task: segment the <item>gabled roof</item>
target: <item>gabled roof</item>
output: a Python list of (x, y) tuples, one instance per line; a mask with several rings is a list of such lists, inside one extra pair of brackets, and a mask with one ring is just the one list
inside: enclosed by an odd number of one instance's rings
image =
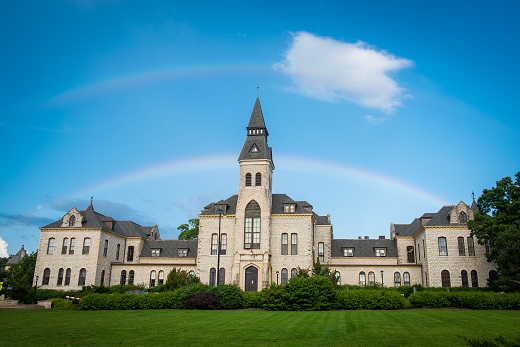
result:
[(375, 256), (375, 248), (386, 248), (386, 258), (391, 257), (398, 257), (397, 244), (395, 240), (389, 239), (331, 239), (331, 257), (344, 257), (343, 252), (343, 248), (354, 248), (354, 258), (380, 258)]
[(424, 226), (447, 226), (451, 225), (449, 218), (450, 213), (455, 206), (453, 205), (444, 205), (438, 212), (434, 213), (425, 213), (419, 218), (415, 218), (413, 222), (409, 224), (393, 224), (396, 236), (413, 236)]
[(27, 256), (27, 253), (25, 249), (24, 250), (24, 245), (22, 245), (21, 249), (14, 255), (9, 259), (5, 265), (6, 266), (10, 266), (18, 264), (23, 257)]
[(188, 249), (187, 258), (196, 258), (198, 249), (198, 240), (145, 240), (141, 252), (140, 257), (152, 257), (152, 249), (161, 249), (159, 258), (184, 258), (179, 256), (178, 251), (180, 249)]

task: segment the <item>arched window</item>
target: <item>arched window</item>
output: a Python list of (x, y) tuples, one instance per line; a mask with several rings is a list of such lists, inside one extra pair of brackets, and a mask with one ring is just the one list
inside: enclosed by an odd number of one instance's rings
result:
[(368, 284), (371, 285), (375, 285), (375, 273), (371, 271), (371, 272), (368, 273)]
[(251, 173), (247, 173), (245, 177), (245, 186), (251, 186), (251, 179), (252, 181)]
[(210, 286), (215, 286), (216, 282), (216, 270), (215, 268), (211, 268), (210, 271), (210, 277), (209, 282)]
[(449, 287), (451, 286), (450, 275), (449, 271), (447, 270), (443, 270), (441, 273), (441, 277), (442, 287)]
[(100, 284), (102, 286), (104, 286), (105, 270), (103, 269), (101, 273), (101, 277)]
[(366, 284), (366, 278), (365, 271), (364, 273), (363, 271), (359, 273), (359, 285), (361, 286), (365, 286)]
[(319, 242), (318, 245), (318, 258), (320, 262), (320, 263), (324, 263), (324, 244), (323, 242)]
[(298, 270), (296, 268), (292, 268), (291, 271), (291, 278), (294, 278), (298, 276)]
[(42, 286), (43, 285), (47, 285), (49, 284), (50, 276), (50, 268), (45, 268), (43, 274)]
[(281, 255), (288, 255), (288, 234), (286, 233), (282, 233), (281, 238)]
[(298, 237), (297, 233), (291, 233), (291, 255), (297, 255)]
[(461, 213), (460, 211), (459, 218), (459, 224), (466, 224), (467, 222), (467, 215), (463, 210)]
[(282, 268), (281, 273), (281, 284), (283, 285), (287, 283), (288, 281), (288, 270), (286, 268)]
[(62, 268), (60, 268), (58, 272), (57, 285), (57, 286), (61, 286), (63, 283), (64, 269)]
[(478, 287), (478, 277), (477, 272), (476, 270), (472, 270), (471, 273), (471, 277), (472, 287)]
[(458, 240), (458, 244), (459, 256), (465, 256), (465, 248), (464, 237), (458, 237), (457, 240)]
[(259, 173), (256, 173), (255, 178), (255, 186), (261, 186), (262, 178), (262, 177), (261, 173), (257, 172)]
[(79, 273), (78, 286), (84, 286), (86, 281), (86, 269), (84, 268), (82, 268)]
[(220, 235), (222, 236), (221, 237), (220, 254), (222, 255), (226, 255), (227, 249), (227, 235), (228, 234), (224, 233)]
[(400, 287), (401, 285), (401, 276), (399, 272), (395, 272), (394, 275), (394, 286), (396, 287)]
[(407, 246), (407, 262), (410, 263), (414, 263), (415, 261), (414, 247), (412, 246)]
[(462, 270), (461, 273), (461, 283), (463, 287), (468, 287), (468, 274), (466, 270)]
[(471, 256), (475, 256), (475, 250), (474, 241), (473, 237), (467, 237), (468, 251), (468, 255)]
[(49, 238), (48, 242), (47, 253), (47, 254), (52, 255), (54, 250), (55, 244), (55, 238)]
[(438, 242), (439, 256), (448, 256), (447, 243), (446, 237), (439, 237), (438, 240)]
[(72, 255), (74, 254), (76, 239), (71, 237), (70, 242), (69, 254)]
[(410, 274), (408, 272), (404, 272), (403, 274), (403, 278), (404, 286), (410, 286)]
[(129, 285), (133, 285), (134, 284), (134, 280), (135, 274), (134, 270), (130, 270), (129, 273), (128, 283)]
[(75, 221), (76, 219), (74, 215), (72, 215), (71, 217), (70, 215), (69, 222), (69, 227), (73, 227), (75, 225)]
[(211, 255), (217, 255), (218, 241), (218, 235), (217, 233), (213, 233), (211, 237)]
[(225, 284), (225, 268), (220, 268), (219, 273), (219, 279), (218, 284)]
[(252, 200), (247, 206), (245, 210), (245, 219), (244, 242), (244, 249), (260, 249), (260, 216), (261, 214), (260, 207), (256, 201)]
[(91, 239), (87, 237), (88, 238), (84, 238), (82, 253), (83, 254), (89, 254), (90, 247), (91, 241)]
[(162, 270), (160, 270), (158, 274), (158, 284), (160, 285), (164, 284), (164, 271)]
[(71, 269), (69, 268), (67, 268), (65, 275), (65, 280), (64, 285), (70, 285), (71, 273)]
[(126, 270), (122, 270), (121, 273), (120, 281), (120, 285), (124, 285), (126, 284), (126, 280), (127, 274)]
[(156, 271), (154, 270), (153, 269), (150, 273), (150, 287), (154, 287), (156, 283)]
[(65, 237), (63, 240), (62, 249), (61, 255), (62, 254), (67, 254), (67, 250), (69, 241), (69, 239)]

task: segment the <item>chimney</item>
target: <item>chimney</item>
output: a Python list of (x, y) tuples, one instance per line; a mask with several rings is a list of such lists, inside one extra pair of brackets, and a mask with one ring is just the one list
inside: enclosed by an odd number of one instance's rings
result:
[(384, 234), (383, 236), (379, 236), (379, 239), (385, 239), (385, 238)]
[(369, 236), (364, 236), (364, 239), (367, 240), (369, 239)]
[(361, 240), (362, 238), (362, 236), (358, 236), (358, 239)]

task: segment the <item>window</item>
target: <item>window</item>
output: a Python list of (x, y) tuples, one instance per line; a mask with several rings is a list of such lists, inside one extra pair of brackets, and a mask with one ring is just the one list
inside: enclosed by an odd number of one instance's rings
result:
[(69, 240), (68, 238), (64, 238), (63, 241), (62, 247), (62, 251), (61, 254), (67, 254), (67, 252)]
[(467, 238), (468, 250), (468, 255), (471, 256), (475, 256), (475, 252), (474, 241), (473, 237), (469, 237)]
[(491, 244), (489, 240), (487, 238), (485, 241), (484, 239), (485, 251), (488, 254), (492, 253), (491, 252)]
[(129, 246), (128, 249), (127, 257), (127, 261), (133, 261), (134, 255), (134, 246)]
[(423, 258), (426, 258), (426, 250), (425, 243), (425, 239), (422, 240), (423, 252)]
[(376, 248), (375, 251), (375, 256), (378, 257), (385, 257), (386, 255), (386, 248)]
[(297, 245), (298, 247), (297, 240), (297, 235), (296, 233), (292, 233), (291, 236), (291, 255), (297, 255)]
[(224, 268), (220, 268), (219, 275), (219, 279), (218, 284), (225, 284), (225, 270)]
[(116, 249), (116, 260), (119, 260), (120, 250), (120, 244), (117, 244)]
[(414, 263), (415, 261), (414, 247), (412, 246), (407, 246), (407, 262), (410, 263)]
[(459, 217), (459, 224), (466, 224), (467, 222), (467, 215), (464, 211), (460, 212)]
[(61, 286), (63, 283), (64, 269), (62, 268), (60, 268), (58, 272), (57, 285), (57, 286)]
[(55, 242), (55, 238), (49, 238), (48, 242), (47, 253), (47, 254), (52, 255), (54, 251)]
[(105, 240), (104, 243), (103, 256), (106, 257), (107, 257), (108, 249), (108, 240)]
[(179, 248), (178, 251), (178, 257), (187, 257), (188, 253), (188, 249), (186, 248)]
[(374, 285), (375, 283), (375, 273), (371, 271), (371, 272), (368, 273), (368, 284), (370, 285)]
[(281, 284), (283, 285), (287, 283), (288, 281), (288, 270), (286, 268), (282, 268), (281, 273)]
[(160, 253), (161, 249), (151, 249), (151, 256), (154, 257), (159, 257), (160, 255)]
[(84, 268), (82, 268), (79, 273), (78, 286), (84, 286), (86, 281), (86, 269)]
[(216, 280), (216, 270), (215, 268), (211, 268), (210, 271), (210, 277), (209, 282), (210, 286), (215, 286)]
[(459, 256), (464, 256), (466, 255), (465, 252), (464, 237), (458, 237), (458, 244)]
[(211, 255), (217, 255), (218, 241), (218, 234), (214, 233), (211, 238)]
[(408, 272), (404, 272), (403, 274), (403, 278), (404, 286), (410, 286), (410, 274)]
[(281, 255), (288, 255), (288, 234), (286, 233), (282, 233), (281, 246)]
[(70, 242), (69, 254), (72, 255), (74, 254), (76, 239), (71, 237)]
[(399, 272), (395, 272), (394, 275), (394, 286), (396, 287), (400, 287), (401, 285), (401, 276)]
[(160, 272), (159, 270), (158, 277), (158, 284), (160, 285), (164, 284), (164, 272), (162, 269)]
[(120, 285), (124, 285), (126, 284), (127, 272), (126, 270), (122, 270), (121, 272), (120, 281)]
[(71, 269), (69, 268), (67, 268), (65, 275), (65, 280), (64, 285), (70, 285), (71, 273)]
[(420, 245), (418, 244), (417, 243), (418, 253), (418, 258), (420, 259), (418, 259), (420, 262), (421, 258)]
[(244, 249), (260, 249), (260, 207), (256, 201), (252, 200), (247, 206), (245, 210), (245, 222)]
[(354, 248), (343, 248), (343, 256), (346, 257), (353, 257), (354, 255)]
[(221, 234), (221, 238), (220, 253), (222, 255), (226, 255), (227, 249), (227, 234), (225, 233), (223, 234)]
[(321, 262), (319, 263), (324, 263), (324, 244), (323, 242), (319, 242), (318, 245), (318, 260)]
[(449, 271), (447, 270), (443, 270), (441, 273), (441, 277), (442, 287), (449, 287), (451, 286), (450, 275)]
[(100, 285), (103, 286), (104, 286), (105, 270), (103, 269), (101, 273)]
[(291, 271), (291, 278), (294, 278), (298, 276), (298, 270), (296, 268), (292, 268)]
[(478, 277), (477, 272), (476, 270), (472, 270), (471, 273), (471, 277), (472, 287), (478, 287)]
[(134, 270), (130, 270), (129, 272), (128, 283), (129, 285), (133, 285), (134, 283), (135, 274)]
[(262, 177), (261, 173), (256, 173), (255, 178), (255, 186), (261, 186)]
[(75, 224), (75, 220), (76, 220), (75, 216), (70, 216), (68, 225), (70, 226), (68, 227), (73, 227)]
[(43, 285), (47, 285), (49, 284), (50, 276), (50, 268), (45, 268), (43, 274), (42, 286)]
[(84, 238), (82, 253), (83, 254), (89, 254), (89, 252), (90, 248), (91, 240), (90, 238)]
[(295, 204), (284, 204), (284, 213), (295, 213)]
[(447, 256), (448, 254), (446, 237), (439, 237), (438, 240), (439, 256)]
[(251, 186), (251, 173), (247, 173), (245, 177), (245, 186)]
[(462, 270), (461, 273), (461, 279), (462, 285), (463, 287), (467, 287), (469, 286), (468, 281), (468, 274), (466, 270)]
[(154, 287), (156, 284), (156, 271), (154, 270), (153, 269), (150, 273), (150, 280), (149, 285), (150, 287)]
[(361, 286), (365, 286), (366, 284), (366, 279), (365, 272), (360, 272), (359, 275), (359, 285)]

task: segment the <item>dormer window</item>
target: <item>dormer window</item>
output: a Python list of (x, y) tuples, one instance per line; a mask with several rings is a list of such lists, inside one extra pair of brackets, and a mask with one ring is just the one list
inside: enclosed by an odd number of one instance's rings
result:
[(346, 257), (353, 257), (354, 255), (354, 248), (343, 248), (343, 256)]
[(460, 211), (459, 218), (459, 224), (466, 224), (467, 222), (467, 215), (463, 210), (461, 213)]
[(181, 257), (187, 257), (188, 253), (188, 249), (186, 248), (179, 248), (178, 251), (178, 256)]
[(284, 213), (295, 213), (296, 204), (292, 203), (290, 204), (284, 204)]
[(385, 257), (386, 255), (386, 248), (375, 248), (375, 256), (378, 257)]
[(226, 213), (226, 209), (227, 205), (215, 205), (215, 212), (216, 214), (220, 214), (224, 215)]
[(160, 255), (161, 249), (151, 249), (151, 256), (154, 257), (159, 257)]
[(75, 221), (76, 219), (74, 215), (72, 215), (71, 217), (70, 215), (69, 222), (69, 227), (73, 227), (75, 225)]

